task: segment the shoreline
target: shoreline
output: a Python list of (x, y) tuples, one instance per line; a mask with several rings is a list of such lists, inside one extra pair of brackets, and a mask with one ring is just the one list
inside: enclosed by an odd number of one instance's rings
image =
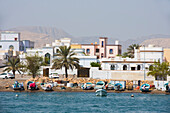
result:
[[(18, 93), (23, 92), (30, 92), (34, 93), (39, 92), (48, 92), (46, 93), (51, 92), (78, 92), (91, 93), (95, 93), (96, 90), (92, 89), (94, 90), (83, 90), (79, 88), (67, 88), (64, 90), (57, 88), (59, 87), (54, 87), (52, 91), (44, 91), (43, 89), (35, 90), (21, 90), (23, 91), (18, 90), (14, 90), (11, 88), (4, 89), (0, 89), (0, 92), (20, 92)], [(111, 90), (107, 90), (107, 93), (134, 93), (149, 94), (161, 94), (170, 95), (170, 92), (161, 91), (155, 90), (153, 90), (149, 92), (142, 92), (139, 90), (129, 90), (119, 91)]]

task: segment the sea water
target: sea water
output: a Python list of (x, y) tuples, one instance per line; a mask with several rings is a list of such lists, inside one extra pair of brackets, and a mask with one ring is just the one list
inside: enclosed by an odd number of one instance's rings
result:
[[(15, 113), (34, 113), (38, 112), (43, 113), (56, 113), (63, 113), (95, 112), (109, 113), (118, 112), (139, 112), (141, 113), (146, 112), (150, 113), (155, 112), (165, 112), (170, 113), (170, 95), (158, 94), (149, 94), (133, 93), (134, 97), (131, 97), (132, 93), (108, 93), (107, 97), (98, 97), (94, 94), (96, 93), (73, 92), (33, 92), (35, 93), (27, 92), (20, 92), (22, 93), (14, 92), (0, 92), (0, 113), (12, 112)], [(15, 97), (17, 93), (18, 97)]]

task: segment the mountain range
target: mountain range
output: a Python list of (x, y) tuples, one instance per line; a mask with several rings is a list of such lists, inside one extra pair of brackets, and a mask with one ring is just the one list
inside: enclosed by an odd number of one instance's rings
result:
[[(21, 34), (21, 40), (30, 40), (35, 42), (35, 48), (39, 48), (43, 46), (47, 43), (49, 44), (53, 42), (53, 41), (58, 39), (68, 37), (66, 38), (71, 38), (73, 43), (82, 43), (80, 44), (87, 43), (91, 43), (98, 42), (98, 36), (78, 37), (73, 36), (61, 29), (58, 29), (54, 27), (50, 27), (36, 26), (27, 26), (25, 27), (19, 27), (3, 30), (4, 31), (13, 31), (20, 32)], [(169, 48), (170, 46), (170, 35), (154, 34), (155, 35), (144, 36), (140, 38), (133, 39), (129, 39), (124, 41), (120, 41), (120, 44), (122, 45), (122, 49), (124, 53), (125, 52), (127, 47), (132, 44), (148, 45), (151, 44), (162, 47)], [(114, 42), (116, 39), (108, 37), (110, 44), (114, 44)]]

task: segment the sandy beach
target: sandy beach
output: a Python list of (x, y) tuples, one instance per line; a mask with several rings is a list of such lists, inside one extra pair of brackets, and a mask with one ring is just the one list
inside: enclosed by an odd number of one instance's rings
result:
[[(27, 90), (26, 87), (25, 85), (25, 90), (19, 91), (21, 90), (13, 90), (12, 87), (12, 83), (13, 85), (16, 80), (17, 79), (0, 79), (0, 92), (52, 92), (50, 91), (44, 91), (43, 88), (42, 90), (40, 86), (38, 86), (39, 90)], [(108, 93), (136, 93), (151, 94), (170, 94), (170, 93), (163, 91), (159, 91), (155, 89), (154, 89), (150, 92), (142, 92), (139, 90), (129, 90), (119, 91), (111, 90), (107, 90)], [(61, 87), (53, 87), (53, 91), (58, 92), (94, 92), (97, 90), (84, 90), (79, 87), (67, 88), (67, 86), (65, 90), (61, 89)], [(21, 80), (19, 79), (16, 81), (20, 82), (24, 82), (27, 80)]]

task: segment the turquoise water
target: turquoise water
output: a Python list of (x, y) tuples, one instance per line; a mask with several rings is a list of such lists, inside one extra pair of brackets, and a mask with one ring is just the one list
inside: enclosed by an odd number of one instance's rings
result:
[[(108, 113), (117, 112), (142, 112), (140, 113), (147, 112), (149, 113), (154, 112), (170, 112), (170, 95), (166, 95), (146, 94), (134, 93), (134, 97), (131, 97), (131, 93), (108, 93), (108, 97), (99, 97), (95, 96), (95, 93), (71, 92), (41, 92), (31, 93), (23, 92), (19, 93), (13, 92), (0, 92), (0, 113), (11, 112), (20, 113), (29, 112), (27, 113), (43, 112), (47, 112), (45, 113), (52, 112), (50, 113), (55, 112), (61, 113), (65, 112), (67, 113), (84, 112), (104, 112)], [(18, 94), (19, 96), (17, 97), (14, 95)]]

